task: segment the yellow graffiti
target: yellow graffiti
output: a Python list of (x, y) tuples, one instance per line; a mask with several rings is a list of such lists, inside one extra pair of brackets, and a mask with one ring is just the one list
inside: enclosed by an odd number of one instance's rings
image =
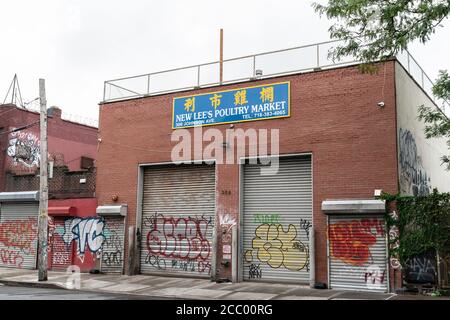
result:
[(251, 263), (253, 260), (253, 255), (252, 250), (246, 250), (245, 255), (244, 253), (244, 258), (247, 263)]
[(271, 87), (265, 87), (261, 89), (260, 94), (260, 98), (262, 102), (273, 102), (274, 98), (274, 89), (271, 85)]
[(214, 94), (214, 96), (210, 98), (212, 106), (216, 109), (219, 105), (220, 107), (221, 102), (220, 97), (221, 99), (222, 95), (216, 94)]
[(190, 111), (195, 112), (195, 97), (191, 97), (193, 98), (189, 98), (185, 100), (185, 102), (184, 106), (186, 111)]
[(246, 96), (246, 90), (239, 90), (241, 91), (237, 91), (234, 96), (235, 100), (234, 104), (237, 105), (243, 105), (249, 102), (247, 101)]
[[(262, 224), (255, 231), (256, 236), (252, 241), (252, 247), (255, 252), (256, 250), (256, 255), (259, 260), (266, 263), (273, 268), (279, 268), (283, 266), (287, 269), (293, 271), (298, 271), (304, 268), (308, 262), (309, 250), (304, 244), (297, 239), (297, 228), (292, 224), (290, 224), (287, 231), (284, 230), (281, 224)], [(246, 251), (245, 258), (247, 260), (253, 257), (252, 253), (248, 254)]]

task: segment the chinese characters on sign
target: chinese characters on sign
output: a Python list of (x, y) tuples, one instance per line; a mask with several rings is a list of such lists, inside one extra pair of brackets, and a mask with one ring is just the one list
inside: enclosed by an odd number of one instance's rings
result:
[(268, 119), (290, 117), (290, 98), (289, 94), (290, 86), (289, 82), (269, 84), (253, 87), (241, 88), (233, 90), (223, 91), (190, 96), (174, 98), (173, 105), (173, 121), (172, 125), (173, 129), (201, 126)]

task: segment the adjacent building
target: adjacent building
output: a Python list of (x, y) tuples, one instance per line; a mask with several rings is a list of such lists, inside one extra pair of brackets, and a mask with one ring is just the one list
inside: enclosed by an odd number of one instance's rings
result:
[[(85, 271), (100, 267), (100, 254), (98, 246), (103, 244), (103, 225), (102, 218), (97, 215), (97, 201), (95, 191), (96, 175), (95, 160), (97, 156), (97, 128), (62, 119), (60, 108), (53, 107), (48, 109), (48, 131), (49, 169), (49, 242), (48, 252), (49, 268), (65, 270), (69, 265), (74, 265)], [(32, 269), (36, 268), (37, 258), (37, 230), (40, 152), (39, 113), (10, 105), (0, 105), (0, 267), (25, 268)], [(95, 239), (89, 238), (85, 235), (96, 231), (100, 231), (100, 237)]]

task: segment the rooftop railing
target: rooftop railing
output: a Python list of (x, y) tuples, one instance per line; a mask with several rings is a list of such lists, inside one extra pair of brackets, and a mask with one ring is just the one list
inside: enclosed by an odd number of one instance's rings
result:
[[(359, 61), (349, 58), (335, 63), (328, 55), (329, 51), (341, 41), (335, 40), (256, 54), (223, 60), (223, 80), (220, 81), (219, 61), (134, 76), (105, 81), (103, 99), (104, 103), (175, 92), (215, 86), (252, 80), (269, 78), (277, 76), (328, 69), (340, 66), (359, 64)], [(436, 99), (432, 93), (433, 82), (407, 50), (398, 55), (397, 59), (446, 116), (450, 117), (450, 106), (448, 102)]]

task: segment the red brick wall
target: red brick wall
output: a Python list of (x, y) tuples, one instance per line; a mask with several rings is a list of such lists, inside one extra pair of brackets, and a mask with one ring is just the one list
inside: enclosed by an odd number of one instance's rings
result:
[[(316, 281), (327, 282), (326, 217), (321, 211), (321, 202), (326, 199), (347, 198), (373, 198), (374, 189), (382, 189), (387, 192), (397, 193), (396, 113), (395, 108), (394, 63), (390, 61), (375, 75), (361, 74), (355, 66), (252, 82), (252, 86), (283, 81), (291, 81), (291, 117), (287, 118), (234, 124), (236, 128), (250, 128), (261, 129), (278, 128), (280, 132), (280, 154), (286, 154), (311, 152), (313, 161), (313, 217), (316, 234)], [(99, 147), (97, 185), (99, 204), (111, 203), (111, 195), (119, 195), (118, 203), (128, 203), (129, 225), (135, 225), (137, 177), (139, 163), (169, 162), (172, 147), (177, 143), (171, 141), (172, 102), (174, 97), (221, 90), (216, 87), (100, 105), (100, 134), (102, 141)], [(237, 165), (220, 165), (217, 171), (217, 186), (216, 215), (226, 212), (239, 215), (239, 171)], [(224, 86), (224, 90), (249, 86), (245, 83)], [(222, 195), (220, 190), (231, 190), (231, 195)], [(230, 126), (219, 125), (215, 127), (223, 131)], [(384, 109), (377, 106), (379, 101), (385, 101)], [(230, 270), (223, 270), (220, 275), (228, 276)], [(220, 255), (218, 255), (218, 267), (220, 268)]]
[[(96, 159), (97, 155), (97, 129), (83, 125), (63, 120), (56, 116), (48, 118), (48, 146), (49, 154), (54, 158), (58, 165), (67, 165), (70, 171), (80, 170), (80, 157), (85, 156), (91, 158)], [(39, 113), (28, 111), (10, 106), (0, 105), (0, 132), (7, 132), (14, 128), (22, 127), (37, 121), (39, 121)], [(11, 171), (15, 173), (30, 173), (36, 171), (37, 166), (28, 167), (21, 165), (14, 165), (10, 157), (6, 155), (11, 134), (0, 134), (0, 191), (3, 191), (5, 186), (5, 171)], [(31, 133), (39, 139), (39, 124), (37, 124), (21, 132)]]

